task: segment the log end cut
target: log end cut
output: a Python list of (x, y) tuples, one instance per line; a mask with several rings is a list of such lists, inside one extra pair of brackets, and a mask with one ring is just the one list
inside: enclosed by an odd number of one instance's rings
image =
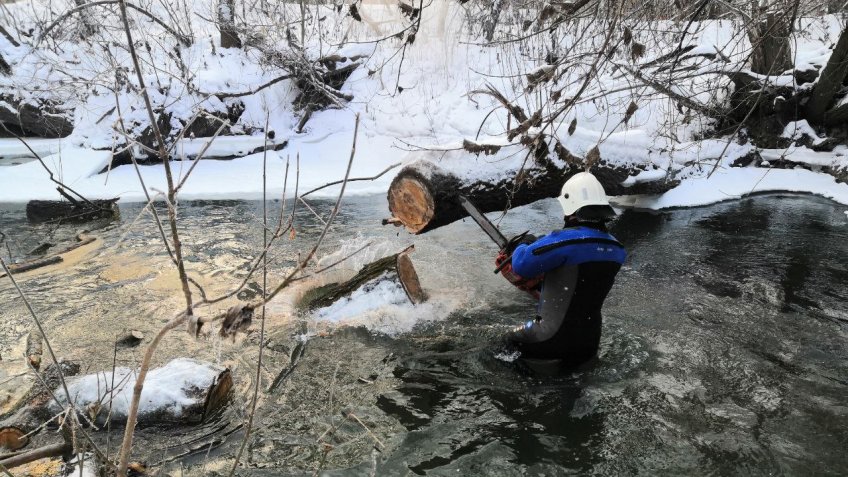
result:
[(393, 217), (399, 220), (406, 228), (410, 232), (414, 234), (423, 230), (435, 215), (435, 203), (428, 186), (420, 180), (414, 177), (399, 176), (390, 186), (388, 194), (389, 209)]
[(400, 282), (410, 301), (415, 305), (419, 304), (426, 301), (427, 297), (421, 286), (417, 273), (409, 256), (408, 253), (402, 253), (397, 256), (396, 268)]
[(206, 395), (202, 420), (206, 421), (225, 407), (229, 399), (233, 385), (232, 375), (229, 369), (225, 369), (218, 376)]
[(28, 438), (22, 430), (15, 427), (5, 427), (0, 429), (0, 449), (4, 449), (8, 451), (16, 451), (24, 447), (28, 444)]

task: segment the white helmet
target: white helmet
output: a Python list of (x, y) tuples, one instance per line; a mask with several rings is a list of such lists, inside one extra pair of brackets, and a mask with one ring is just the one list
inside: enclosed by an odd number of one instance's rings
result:
[(603, 221), (616, 215), (609, 202), (603, 187), (594, 175), (588, 172), (579, 172), (566, 181), (558, 198), (565, 216), (577, 215), (580, 219), (592, 221)]

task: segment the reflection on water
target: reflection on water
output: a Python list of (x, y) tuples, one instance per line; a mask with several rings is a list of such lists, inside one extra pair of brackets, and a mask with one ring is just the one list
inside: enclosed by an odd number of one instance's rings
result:
[[(602, 347), (598, 359), (580, 369), (554, 376), (542, 376), (494, 357), (501, 332), (527, 317), (534, 303), (491, 272), (495, 249), (473, 222), (459, 222), (418, 237), (378, 225), (387, 208), (382, 197), (348, 199), (321, 257), (330, 262), (371, 239), (376, 245), (335, 273), (338, 278), (367, 262), (415, 243), (413, 261), (433, 302), (426, 313), (392, 303), (369, 315), (348, 320), (355, 328), (319, 326), (315, 317), (290, 315), (296, 293), (285, 295), (269, 309), (270, 336), (262, 378), (262, 389), (283, 373), (280, 389), (263, 394), (242, 475), (298, 475), (319, 469), (327, 475), (370, 475), (763, 474), (844, 475), (848, 470), (845, 444), (848, 439), (848, 308), (847, 223), (843, 208), (817, 198), (758, 197), (709, 207), (650, 214), (625, 211), (611, 227), (631, 253), (607, 302)], [(179, 296), (155, 229), (147, 217), (127, 231), (140, 208), (123, 205), (122, 221), (96, 231), (105, 241), (89, 260), (56, 274), (36, 274), (23, 280), (46, 320), (56, 331), (56, 346), (64, 356), (86, 357), (92, 368), (111, 362), (110, 340), (116, 329), (131, 326), (149, 335), (179, 307)], [(210, 339), (198, 343), (179, 333), (169, 337), (158, 360), (185, 353), (231, 365), (236, 379), (237, 400), (224, 416), (200, 429), (141, 430), (138, 446), (151, 462), (159, 454), (171, 456), (170, 470), (184, 466), (189, 475), (223, 474), (243, 435), (240, 426), (255, 364), (256, 333), (234, 342)], [(183, 203), (180, 214), (191, 269), (210, 290), (221, 292), (245, 275), (261, 241), (260, 203), (235, 201)], [(541, 234), (559, 226), (557, 203), (546, 201), (511, 211), (500, 223), (507, 235), (528, 230)], [(300, 210), (295, 240), (286, 239), (272, 251), (272, 279), (279, 277), (322, 228), (309, 211)], [(30, 326), (24, 311), (15, 301), (8, 282), (0, 281), (0, 298), (6, 303), (0, 353), (8, 349)], [(0, 227), (21, 251), (37, 245), (44, 230), (23, 225), (21, 208), (0, 207)], [(117, 360), (132, 364), (139, 352), (127, 351)], [(304, 347), (292, 337), (304, 333), (311, 337)], [(315, 201), (317, 211), (329, 210), (330, 202)]]

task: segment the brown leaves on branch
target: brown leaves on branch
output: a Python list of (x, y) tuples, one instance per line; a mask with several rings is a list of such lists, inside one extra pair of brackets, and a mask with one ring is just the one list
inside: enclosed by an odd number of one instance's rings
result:
[(487, 155), (492, 155), (498, 152), (502, 147), (497, 145), (485, 144), (477, 143), (467, 139), (463, 139), (463, 149), (471, 153), (478, 154), (483, 153)]
[(227, 311), (223, 319), (219, 334), (222, 337), (234, 337), (239, 332), (246, 331), (252, 323), (254, 308), (249, 305), (235, 305)]

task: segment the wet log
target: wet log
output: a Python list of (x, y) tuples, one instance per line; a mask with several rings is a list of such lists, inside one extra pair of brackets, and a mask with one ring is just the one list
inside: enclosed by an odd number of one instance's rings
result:
[(0, 460), (0, 464), (3, 468), (10, 469), (30, 463), (40, 459), (63, 456), (71, 453), (73, 449), (71, 445), (63, 442), (63, 443), (49, 445), (27, 452), (22, 453)]
[(368, 284), (381, 279), (398, 279), (412, 305), (426, 301), (426, 295), (423, 290), (409, 255), (414, 249), (413, 245), (398, 253), (391, 255), (365, 265), (355, 276), (344, 282), (326, 284), (310, 291), (300, 300), (299, 307), (305, 309), (315, 309), (329, 306)]
[[(96, 237), (87, 236), (80, 234), (76, 237), (77, 242), (67, 246), (58, 250), (52, 255), (45, 257), (29, 260), (9, 265), (8, 266), (9, 271), (13, 274), (21, 273), (41, 268), (50, 265), (61, 263), (63, 260), (62, 255), (95, 241)], [(4, 277), (6, 273), (0, 270), (0, 278)]]
[[(571, 160), (564, 161), (564, 165), (558, 165), (550, 161), (529, 165), (522, 171), (516, 171), (516, 177), (478, 178), (472, 179), (460, 177), (428, 161), (418, 161), (405, 166), (392, 181), (387, 196), (392, 217), (383, 222), (404, 226), (412, 234), (421, 234), (446, 225), (468, 216), (457, 199), (463, 194), (483, 212), (499, 211), (558, 196), (566, 179), (586, 169), (581, 160), (572, 156)], [(590, 169), (598, 178), (609, 195), (643, 194), (662, 193), (676, 186), (679, 182), (665, 180), (639, 183), (627, 188), (622, 184), (628, 177), (642, 171), (637, 168), (630, 169), (618, 166), (611, 166), (601, 160)], [(560, 155), (568, 155), (567, 151)]]
[(88, 203), (80, 201), (72, 201), (32, 200), (27, 203), (26, 211), (28, 222), (37, 223), (53, 221), (67, 223), (80, 223), (100, 219), (110, 219), (119, 217), (119, 210), (117, 204), (117, 198), (104, 200), (93, 200)]

